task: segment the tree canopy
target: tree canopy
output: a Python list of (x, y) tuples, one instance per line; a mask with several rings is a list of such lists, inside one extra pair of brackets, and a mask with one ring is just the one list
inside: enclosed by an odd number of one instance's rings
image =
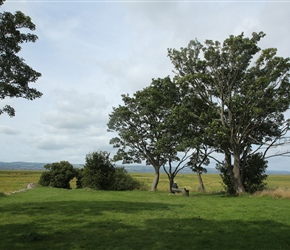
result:
[[(33, 100), (42, 96), (42, 93), (35, 89), (30, 87), (29, 84), (37, 81), (41, 74), (33, 69), (25, 63), (25, 60), (17, 55), (21, 49), (21, 44), (31, 42), (35, 42), (38, 38), (35, 34), (22, 32), (27, 30), (34, 31), (36, 26), (32, 22), (30, 17), (18, 11), (14, 14), (7, 12), (0, 13), (0, 100), (7, 98), (24, 98), (29, 100)], [(13, 107), (9, 105), (5, 105), (4, 107), (0, 107), (0, 114), (5, 112), (10, 116), (15, 116), (15, 111)], [(0, 8), (2, 4), (5, 1), (0, 1)]]
[(176, 139), (174, 139), (179, 133), (172, 133), (173, 126), (169, 123), (171, 114), (171, 107), (178, 102), (178, 90), (169, 77), (162, 79), (153, 79), (151, 85), (141, 91), (137, 91), (131, 98), (129, 95), (122, 95), (124, 105), (120, 105), (118, 108), (114, 108), (109, 120), (108, 125), (109, 131), (118, 133), (118, 137), (113, 138), (110, 142), (115, 147), (119, 149), (113, 160), (123, 160), (123, 163), (140, 163), (144, 160), (147, 165), (153, 166), (155, 173), (155, 178), (152, 185), (152, 190), (156, 190), (158, 184), (160, 167), (166, 163), (170, 157), (172, 158), (176, 156), (176, 152), (172, 150), (178, 146)]
[(122, 95), (124, 104), (118, 107), (113, 109), (108, 125), (109, 131), (113, 131), (118, 133), (118, 137), (113, 138), (110, 142), (114, 147), (118, 148), (117, 154), (115, 155), (114, 160), (123, 160), (123, 163), (140, 163), (144, 160), (147, 165), (153, 166), (155, 173), (155, 178), (152, 184), (152, 190), (156, 190), (158, 184), (160, 167), (163, 167), (168, 176), (171, 188), (175, 177), (178, 172), (187, 165), (192, 153), (192, 149), (200, 146), (202, 142), (201, 137), (203, 136), (202, 127), (197, 124), (201, 122), (201, 117), (208, 111), (201, 101), (193, 96), (188, 96), (168, 77), (165, 78), (153, 79), (150, 86), (134, 93), (133, 98), (126, 95)]
[[(272, 48), (262, 49), (257, 44), (266, 34), (261, 33), (253, 33), (251, 37), (245, 37), (243, 33), (236, 36), (232, 35), (223, 42), (208, 40), (203, 44), (196, 40), (190, 41), (187, 47), (178, 49), (168, 49), (168, 55), (174, 66), (176, 74), (172, 81), (169, 77), (162, 79), (153, 80), (150, 86), (135, 93), (133, 97), (123, 95), (124, 105), (114, 109), (108, 124), (110, 131), (118, 132), (118, 137), (112, 139), (110, 143), (119, 149), (114, 159), (128, 163), (145, 161), (153, 166), (158, 176), (160, 166), (169, 165), (169, 178), (174, 178), (176, 172), (171, 167), (171, 162), (184, 160), (178, 157), (178, 152), (186, 152), (191, 149), (191, 156), (187, 164), (200, 174), (204, 169), (201, 165), (208, 165), (210, 157), (208, 153), (215, 151), (224, 154), (225, 167), (230, 184), (234, 193), (242, 193), (250, 190), (249, 185), (254, 179), (249, 176), (262, 174), (259, 178), (263, 182), (265, 176), (263, 172), (267, 166), (265, 159), (268, 150), (275, 145), (289, 130), (289, 121), (283, 116), (290, 106), (290, 86), (289, 81), (290, 59), (277, 56), (277, 49)], [(252, 170), (253, 162), (258, 162), (262, 166)], [(255, 158), (258, 154), (260, 161)]]
[(284, 112), (289, 108), (290, 100), (290, 92), (289, 75), (290, 63), (289, 58), (278, 57), (276, 53), (278, 49), (270, 48), (262, 50), (256, 45), (266, 35), (262, 32), (258, 33), (253, 33), (251, 38), (244, 37), (243, 33), (237, 36), (232, 35), (222, 43), (210, 40), (206, 40), (204, 45), (197, 41), (191, 41), (187, 47), (179, 50), (169, 49), (168, 54), (176, 70), (175, 80), (182, 88), (186, 88), (192, 93), (199, 96), (213, 111), (217, 116), (205, 127), (205, 131), (214, 139), (215, 147), (225, 154), (225, 158), (228, 169), (231, 174), (231, 180), (236, 193), (241, 193), (245, 191), (241, 178), (243, 169), (242, 165), (250, 153), (251, 145), (266, 145), (285, 134), (289, 128), (289, 121), (285, 119)]

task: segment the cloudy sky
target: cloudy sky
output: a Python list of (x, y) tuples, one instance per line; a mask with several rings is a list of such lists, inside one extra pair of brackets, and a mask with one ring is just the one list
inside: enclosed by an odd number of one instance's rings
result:
[[(33, 101), (18, 99), (1, 101), (0, 105), (9, 104), (16, 108), (16, 116), (12, 119), (5, 114), (0, 116), (0, 161), (9, 161), (51, 162), (66, 160), (72, 163), (84, 163), (86, 153), (102, 150), (114, 153), (109, 141), (114, 135), (107, 131), (108, 114), (112, 112), (112, 107), (122, 104), (121, 94), (131, 94), (149, 85), (152, 78), (171, 76), (173, 68), (167, 55), (167, 48), (178, 48), (186, 46), (194, 38), (202, 42), (207, 39), (223, 41), (230, 35), (238, 35), (243, 31), (247, 37), (253, 32), (264, 31), (267, 35), (259, 44), (261, 48), (273, 47), (278, 48), (278, 55), (286, 57), (290, 57), (290, 34), (289, 30), (290, 16), (290, 1), (136, 1), (69, 1), (46, 0), (28, 1), (7, 0), (0, 10), (14, 12), (19, 10), (31, 17), (36, 26), (35, 34), (39, 37), (37, 42), (24, 45), (21, 54), (28, 64), (43, 75), (36, 84), (30, 85), (43, 92), (43, 97)], [(290, 170), (290, 158), (285, 157), (269, 161), (269, 169)]]

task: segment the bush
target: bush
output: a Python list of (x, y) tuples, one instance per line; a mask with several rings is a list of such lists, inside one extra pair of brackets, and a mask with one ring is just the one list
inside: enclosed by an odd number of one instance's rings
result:
[(73, 167), (69, 162), (65, 161), (60, 161), (62, 162), (56, 162), (51, 164), (47, 164), (43, 167), (48, 170), (50, 171), (46, 172), (43, 172), (40, 177), (39, 184), (45, 186), (53, 186), (51, 187), (70, 189), (70, 182), (75, 176), (75, 171)]
[(49, 186), (51, 181), (51, 173), (49, 172), (43, 172), (40, 177), (39, 184), (43, 186)]
[(112, 163), (110, 162), (109, 157), (109, 153), (101, 151), (99, 152), (94, 152), (86, 156), (86, 162), (82, 175), (81, 183), (82, 187), (86, 187), (98, 190), (111, 190), (114, 178), (114, 175), (115, 169)]
[[(264, 190), (266, 186), (265, 179), (266, 181), (267, 176), (265, 173), (267, 166), (267, 162), (260, 153), (258, 153), (248, 156), (247, 160), (243, 168), (239, 169), (242, 175), (242, 179), (245, 190), (247, 192), (252, 194), (253, 193)], [(235, 192), (234, 188), (232, 184), (230, 174), (225, 164), (218, 164), (216, 168), (221, 172), (221, 176), (224, 186), (226, 190), (229, 194), (234, 194)], [(243, 162), (241, 162), (241, 166), (243, 166)]]
[(265, 172), (267, 168), (267, 161), (263, 158), (262, 154), (257, 153), (257, 154), (252, 155), (249, 157), (243, 170), (243, 180), (246, 193), (247, 192), (251, 193), (251, 194), (257, 191), (261, 191), (265, 189), (266, 185), (266, 183), (264, 182), (267, 178), (268, 177), (265, 173)]
[(113, 190), (124, 191), (124, 190), (128, 190), (141, 189), (143, 186), (143, 184), (137, 180), (132, 177), (132, 176), (128, 174), (124, 167), (120, 167), (115, 169), (114, 180), (113, 187), (112, 185)]
[(109, 158), (109, 153), (102, 151), (89, 154), (86, 157), (86, 163), (83, 170), (78, 173), (77, 178), (77, 186), (90, 188), (98, 190), (127, 190), (140, 189), (142, 186), (142, 184), (129, 175), (124, 168), (116, 168), (111, 162)]
[(76, 183), (76, 188), (82, 188), (82, 184), (83, 172), (84, 169), (75, 169)]

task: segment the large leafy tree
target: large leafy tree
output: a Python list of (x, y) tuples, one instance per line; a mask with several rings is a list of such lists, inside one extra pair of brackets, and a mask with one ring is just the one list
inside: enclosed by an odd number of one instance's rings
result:
[(176, 70), (176, 79), (182, 88), (188, 89), (189, 93), (194, 93), (208, 105), (216, 116), (205, 127), (206, 134), (212, 138), (214, 144), (225, 156), (225, 161), (235, 193), (244, 193), (245, 189), (242, 179), (243, 166), (247, 158), (252, 145), (262, 146), (267, 145), (274, 146), (274, 142), (288, 131), (289, 127), (288, 122), (284, 116), (284, 112), (289, 108), (290, 100), (290, 91), (289, 76), (290, 62), (289, 58), (277, 57), (275, 48), (262, 49), (258, 47), (258, 42), (266, 35), (261, 32), (252, 34), (250, 38), (244, 37), (243, 33), (237, 36), (231, 36), (222, 43), (210, 40), (206, 40), (204, 45), (197, 41), (191, 41), (187, 47), (179, 50), (169, 49), (168, 54)]
[(172, 118), (174, 116), (173, 107), (177, 105), (179, 101), (179, 93), (176, 84), (172, 82), (170, 78), (168, 77), (161, 79), (154, 79), (149, 87), (137, 92), (131, 98), (128, 94), (122, 96), (124, 104), (114, 109), (110, 115), (108, 125), (109, 131), (113, 132), (117, 132), (118, 136), (109, 141), (114, 147), (118, 148), (117, 154), (114, 156), (114, 160), (122, 160), (123, 164), (130, 163), (140, 163), (144, 160), (147, 165), (153, 166), (155, 172), (155, 176), (151, 190), (156, 191), (159, 181), (160, 167), (165, 165), (167, 161), (175, 161), (179, 159), (177, 153), (180, 148), (179, 139), (182, 131), (178, 130)]
[[(17, 55), (21, 49), (21, 44), (29, 42), (35, 42), (38, 37), (34, 34), (25, 32), (26, 30), (35, 31), (35, 26), (32, 22), (30, 17), (18, 11), (14, 14), (7, 12), (0, 13), (0, 100), (7, 98), (24, 98), (29, 100), (33, 100), (42, 96), (42, 93), (35, 89), (30, 87), (28, 83), (36, 82), (41, 75), (41, 74), (33, 69), (25, 63), (24, 59)], [(15, 111), (13, 107), (9, 105), (5, 105), (4, 107), (0, 107), (0, 114), (5, 112), (10, 116), (15, 116)], [(0, 1), (0, 6), (2, 5), (4, 1)]]

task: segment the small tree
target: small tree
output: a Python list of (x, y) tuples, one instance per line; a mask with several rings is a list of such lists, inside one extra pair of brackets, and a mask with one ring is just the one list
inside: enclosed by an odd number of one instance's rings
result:
[(40, 185), (47, 186), (51, 186), (57, 188), (61, 188), (70, 189), (70, 182), (75, 176), (75, 171), (73, 167), (69, 162), (65, 161), (60, 161), (62, 162), (56, 162), (51, 164), (47, 164), (43, 167), (48, 170), (50, 171), (48, 172), (43, 172), (40, 178), (39, 183)]
[(207, 173), (207, 169), (202, 166), (208, 166), (210, 162), (209, 155), (215, 151), (210, 149), (205, 145), (201, 145), (200, 147), (195, 149), (194, 153), (192, 153), (190, 163), (189, 161), (188, 165), (195, 174), (196, 172), (199, 183), (199, 190), (200, 190), (204, 192), (205, 191), (205, 187), (202, 178), (202, 173)]
[(122, 191), (127, 190), (140, 189), (143, 185), (138, 181), (128, 174), (124, 168), (116, 168), (111, 162), (109, 158), (109, 153), (104, 151), (94, 152), (86, 156), (86, 163), (84, 169), (78, 170), (77, 179), (77, 187), (86, 187), (98, 190), (115, 190)]
[(101, 152), (95, 152), (91, 153), (86, 156), (86, 163), (83, 170), (81, 179), (82, 187), (86, 187), (99, 190), (111, 190), (113, 185), (115, 169), (109, 158), (109, 153), (108, 153), (104, 151), (99, 151)]

